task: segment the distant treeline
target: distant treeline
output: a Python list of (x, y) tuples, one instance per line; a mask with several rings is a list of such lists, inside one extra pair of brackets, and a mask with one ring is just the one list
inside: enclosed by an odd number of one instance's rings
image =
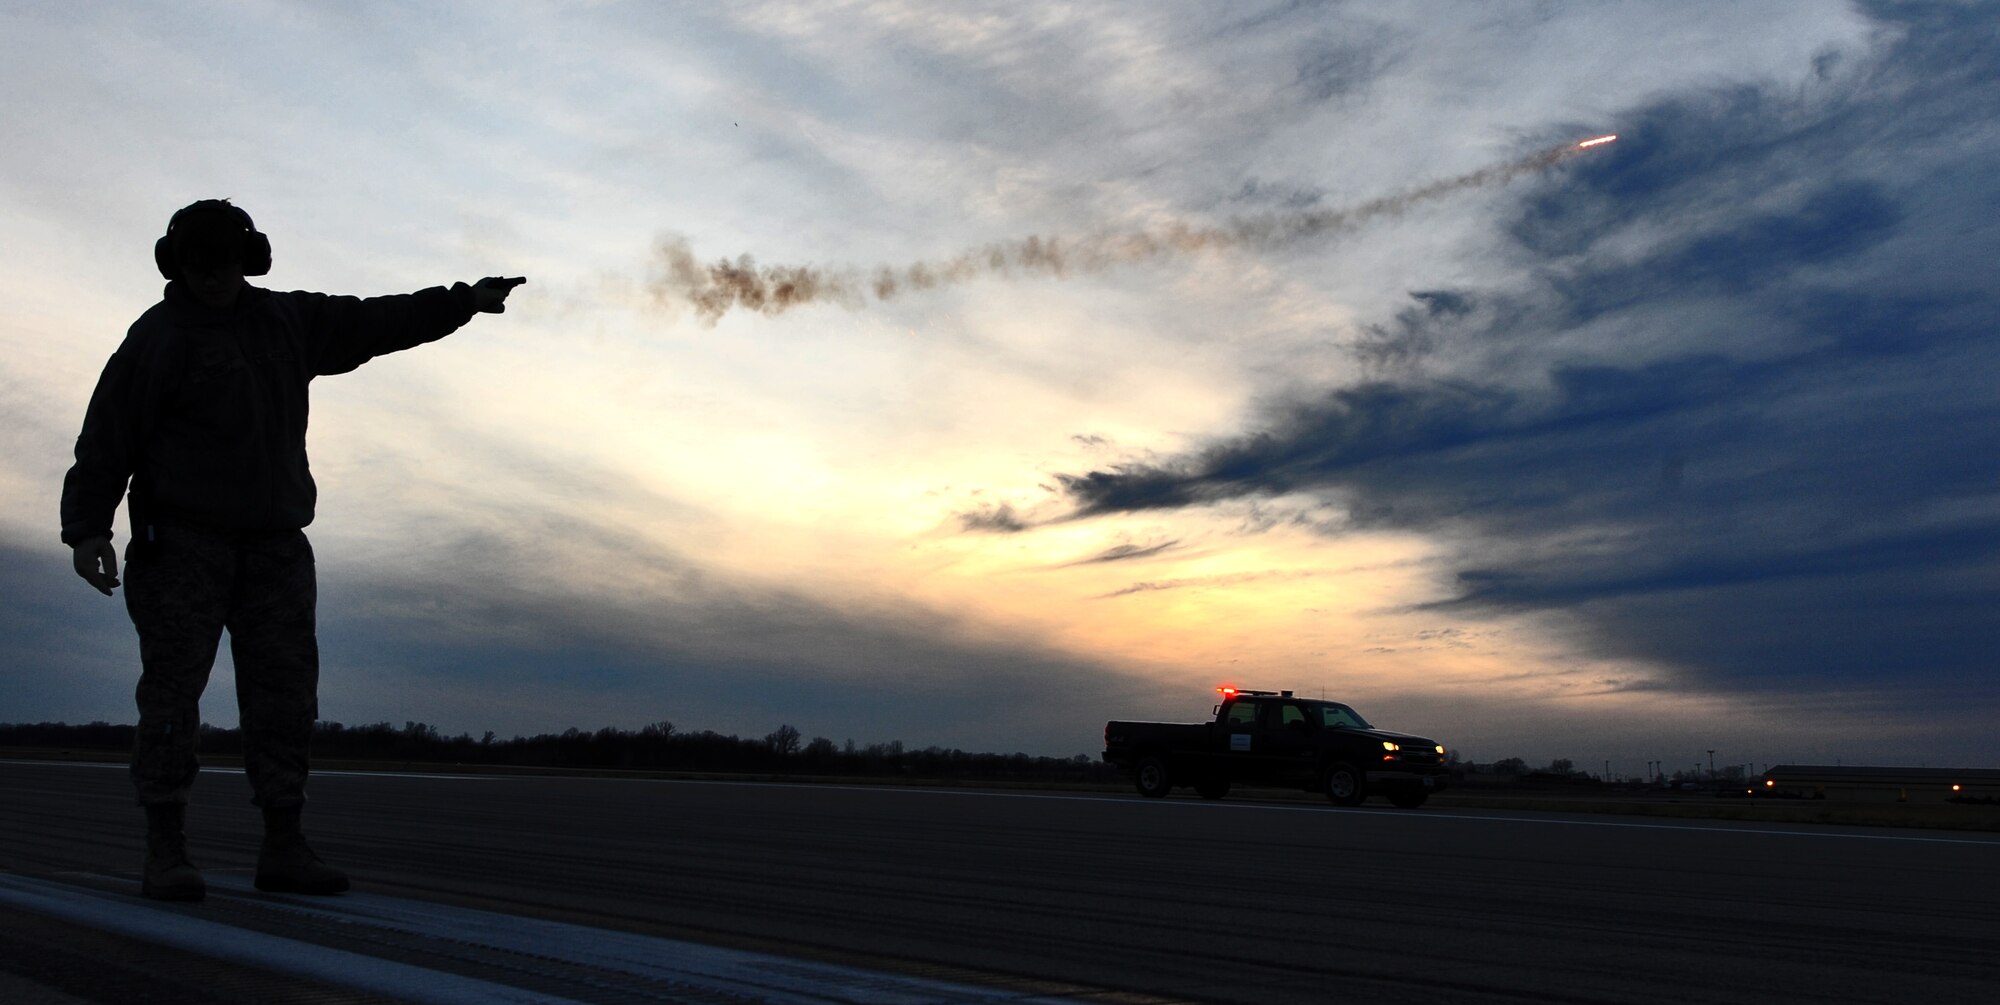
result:
[[(671, 722), (659, 721), (632, 732), (610, 727), (591, 732), (573, 728), (560, 733), (499, 740), (494, 733), (448, 737), (429, 724), (409, 721), (398, 727), (386, 722), (355, 726), (326, 721), (315, 724), (313, 751), (315, 757), (352, 760), (534, 767), (945, 779), (1093, 782), (1120, 782), (1120, 772), (1092, 755), (1079, 754), (1069, 758), (970, 752), (933, 746), (916, 750), (896, 741), (858, 746), (851, 739), (842, 744), (821, 736), (807, 741), (796, 728), (785, 724), (760, 739), (708, 732), (682, 732)], [(136, 726), (99, 722), (77, 725), (62, 723), (0, 724), (0, 747), (130, 751)], [(1596, 785), (1611, 779), (1578, 770), (1570, 759), (1559, 758), (1538, 769), (1517, 756), (1479, 765), (1451, 754), (1453, 773), (1510, 776), (1523, 783)], [(200, 751), (221, 756), (241, 755), (239, 729), (202, 725)], [(1722, 766), (1711, 775), (1698, 769), (1654, 776), (1649, 784), (1742, 779), (1743, 766)]]
[[(972, 752), (938, 747), (908, 748), (899, 740), (858, 747), (851, 739), (840, 745), (823, 736), (806, 741), (796, 728), (785, 724), (758, 740), (706, 731), (683, 732), (664, 720), (632, 732), (610, 727), (591, 732), (571, 728), (562, 733), (499, 740), (494, 734), (446, 736), (429, 723), (407, 722), (400, 728), (386, 722), (356, 726), (327, 721), (316, 724), (312, 751), (316, 758), (534, 767), (855, 776), (899, 776), (947, 779), (1116, 782), (1117, 770), (1084, 753), (1070, 758)], [(100, 722), (78, 725), (62, 723), (0, 724), (0, 747), (105, 750), (131, 750), (136, 726)], [(199, 750), (204, 753), (225, 756), (241, 755), (241, 730), (203, 725)]]

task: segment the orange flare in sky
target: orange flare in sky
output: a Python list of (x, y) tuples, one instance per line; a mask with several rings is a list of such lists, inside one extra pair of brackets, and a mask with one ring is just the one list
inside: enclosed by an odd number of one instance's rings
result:
[(1576, 146), (1580, 149), (1588, 148), (1612, 142), (1618, 138), (1616, 134), (1611, 134), (1579, 142)]

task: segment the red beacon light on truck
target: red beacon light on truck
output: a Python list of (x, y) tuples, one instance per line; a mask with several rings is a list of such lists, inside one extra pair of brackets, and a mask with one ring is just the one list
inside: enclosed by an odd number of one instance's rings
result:
[[(1288, 690), (1281, 692), (1276, 692), (1265, 690), (1242, 689), (1225, 685), (1216, 688), (1222, 702), (1226, 703), (1242, 696), (1267, 696), (1280, 694), (1284, 697), (1291, 697), (1293, 692)], [(1213, 714), (1220, 714), (1223, 705), (1219, 702), (1212, 710)]]

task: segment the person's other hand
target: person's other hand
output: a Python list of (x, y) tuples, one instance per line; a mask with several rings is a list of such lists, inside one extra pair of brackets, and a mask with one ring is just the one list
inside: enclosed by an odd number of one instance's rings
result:
[(525, 277), (508, 278), (498, 277), (486, 277), (473, 286), (477, 311), (491, 313), (503, 313), (505, 309), (505, 299), (514, 287), (521, 285), (527, 281)]
[(73, 546), (73, 563), (76, 573), (104, 595), (111, 596), (113, 589), (119, 586), (117, 552), (109, 537), (96, 537), (79, 542)]

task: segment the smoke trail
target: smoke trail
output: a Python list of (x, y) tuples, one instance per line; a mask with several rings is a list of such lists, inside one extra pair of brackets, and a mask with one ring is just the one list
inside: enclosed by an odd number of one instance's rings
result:
[(760, 266), (748, 255), (701, 264), (682, 237), (659, 238), (650, 290), (659, 304), (688, 304), (705, 323), (712, 323), (734, 307), (774, 316), (813, 302), (833, 302), (856, 308), (871, 298), (884, 302), (906, 292), (960, 284), (981, 277), (1027, 275), (1059, 278), (1167, 256), (1235, 248), (1272, 248), (1328, 237), (1399, 215), (1421, 203), (1466, 190), (1506, 183), (1524, 174), (1540, 171), (1617, 138), (1610, 136), (1564, 145), (1349, 207), (1260, 214), (1209, 226), (1178, 222), (1150, 229), (1108, 230), (1069, 238), (1032, 236), (989, 244), (948, 258), (880, 268), (871, 274), (852, 268), (801, 266)]

